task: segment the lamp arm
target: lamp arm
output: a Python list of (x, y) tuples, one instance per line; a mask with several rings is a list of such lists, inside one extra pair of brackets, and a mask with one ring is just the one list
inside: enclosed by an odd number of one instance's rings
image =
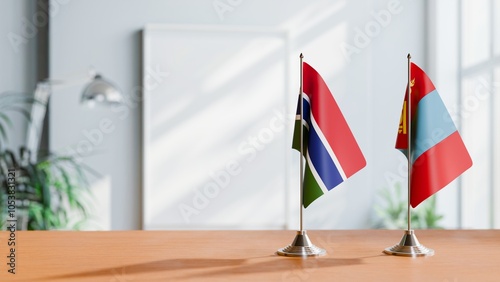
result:
[(31, 106), (30, 121), (27, 130), (27, 138), (26, 145), (27, 149), (31, 152), (31, 161), (36, 162), (40, 144), (41, 135), (43, 131), (43, 125), (44, 121), (49, 98), (52, 92), (51, 84), (47, 82), (38, 82), (34, 93), (35, 103)]
[(54, 90), (74, 86), (92, 81), (97, 74), (97, 72), (92, 68), (90, 68), (86, 76), (80, 75), (68, 78), (69, 79), (65, 79), (49, 78), (44, 80), (43, 83), (46, 83), (50, 85)]
[(90, 81), (96, 76), (96, 71), (92, 68), (90, 68), (86, 77), (81, 75), (66, 79), (53, 79), (49, 78), (37, 83), (34, 93), (35, 103), (31, 106), (30, 121), (27, 130), (27, 136), (26, 147), (31, 153), (31, 161), (36, 161), (37, 159), (43, 128), (43, 124), (46, 117), (46, 112), (50, 96), (55, 88), (57, 90), (59, 89), (73, 86)]
[[(47, 79), (41, 82), (37, 83), (34, 95), (35, 100), (39, 103), (33, 103), (31, 110), (31, 120), (28, 126), (26, 147), (31, 153), (32, 162), (37, 160), (41, 137), (43, 132), (43, 124), (46, 117), (47, 104), (54, 89), (68, 87), (80, 84), (85, 80), (81, 77), (71, 78), (72, 79), (63, 80)], [(119, 92), (113, 84), (105, 80), (92, 69), (88, 73), (87, 81), (91, 81), (82, 94), (82, 101), (85, 100), (87, 102), (91, 101), (100, 97), (109, 103), (121, 103), (122, 97)]]

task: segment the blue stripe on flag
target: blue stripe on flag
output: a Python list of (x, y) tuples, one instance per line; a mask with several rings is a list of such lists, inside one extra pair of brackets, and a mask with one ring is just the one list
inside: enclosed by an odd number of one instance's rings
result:
[[(307, 101), (304, 97), (303, 102), (304, 102), (303, 107), (304, 112), (303, 117), (303, 118), (308, 125), (311, 126), (311, 117), (310, 119), (311, 112), (310, 105), (309, 101)], [(300, 107), (298, 110), (300, 115)]]
[(449, 136), (457, 130), (446, 108), (437, 91), (435, 90), (421, 99), (417, 106), (417, 111), (418, 113), (416, 122), (415, 141), (413, 144), (413, 161), (414, 161), (425, 152)]
[(343, 180), (337, 168), (332, 159), (318, 135), (316, 131), (317, 129), (310, 124), (308, 151), (312, 164), (323, 182), (328, 190), (332, 189), (339, 184), (343, 182)]

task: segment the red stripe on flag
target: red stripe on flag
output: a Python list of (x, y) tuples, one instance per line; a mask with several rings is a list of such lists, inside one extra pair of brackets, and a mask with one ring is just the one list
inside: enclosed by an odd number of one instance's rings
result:
[[(430, 79), (422, 69), (415, 64), (411, 62), (411, 76), (410, 80), (411, 88), (411, 94), (412, 101), (411, 106), (412, 126), (416, 126), (415, 122), (416, 114), (418, 111), (418, 105), (421, 99), (431, 92), (435, 90), (435, 87)], [(406, 112), (403, 107), (401, 115), (405, 115), (406, 119), (400, 118), (400, 129), (397, 138), (395, 147), (398, 149), (408, 149), (408, 134), (403, 132), (402, 128), (408, 129), (408, 111), (409, 107), (406, 107)], [(406, 87), (405, 96), (404, 101), (408, 101), (408, 87)], [(407, 123), (404, 125), (401, 123), (403, 122)]]
[(412, 87), (412, 97), (413, 101), (412, 105), (415, 105), (419, 103), (421, 99), (431, 92), (435, 90), (435, 87), (430, 79), (421, 68), (420, 68), (415, 64), (411, 62), (411, 80), (414, 84)]
[(472, 161), (468, 152), (458, 132), (456, 130), (454, 133), (421, 155), (413, 164), (411, 184), (411, 198), (410, 202), (412, 207), (415, 207), (423, 201), (447, 185), (465, 171), (472, 166)]
[(311, 111), (318, 125), (336, 156), (346, 176), (349, 177), (366, 165), (366, 161), (348, 125), (330, 91), (321, 76), (310, 66), (304, 62), (303, 65), (303, 91), (310, 97), (311, 107)]

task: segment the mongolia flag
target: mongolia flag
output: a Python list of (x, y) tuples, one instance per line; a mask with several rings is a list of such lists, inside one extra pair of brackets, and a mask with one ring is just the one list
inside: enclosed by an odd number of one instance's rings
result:
[[(472, 160), (444, 104), (430, 79), (416, 64), (412, 63), (410, 84), (411, 92), (411, 131), (411, 158), (412, 162), (411, 173), (410, 203), (412, 207), (416, 207), (423, 201), (447, 185), (465, 171), (472, 166)], [(402, 150), (408, 157), (408, 94), (407, 92), (403, 106), (396, 144), (396, 148)]]
[[(314, 200), (335, 187), (361, 169), (366, 165), (365, 159), (350, 129), (330, 91), (321, 76), (311, 66), (303, 62), (303, 143), (304, 150), (303, 155), (306, 161), (303, 188), (303, 207), (308, 207)], [(299, 103), (294, 131), (293, 148), (300, 151), (300, 103)]]

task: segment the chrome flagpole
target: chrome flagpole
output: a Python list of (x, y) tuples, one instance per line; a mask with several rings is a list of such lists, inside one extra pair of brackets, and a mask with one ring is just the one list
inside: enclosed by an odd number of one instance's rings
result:
[(411, 185), (412, 165), (413, 161), (411, 152), (412, 140), (412, 114), (411, 81), (411, 55), (408, 53), (407, 57), (408, 61), (408, 70), (407, 99), (406, 103), (407, 113), (407, 133), (408, 143), (407, 147), (408, 169), (408, 180), (407, 184), (408, 188), (407, 221), (407, 229), (399, 244), (386, 248), (383, 252), (390, 255), (417, 257), (422, 256), (430, 256), (434, 255), (434, 250), (427, 248), (421, 244), (419, 242), (411, 227), (411, 206), (410, 202), (411, 196)]
[(299, 57), (300, 59), (300, 86), (299, 90), (300, 110), (300, 174), (299, 172), (300, 178), (300, 185), (299, 183), (300, 191), (300, 201), (299, 205), (300, 213), (300, 232), (304, 232), (303, 225), (303, 194), (304, 166), (304, 160), (305, 156), (304, 151), (304, 144), (303, 142), (304, 138), (303, 125), (304, 119), (303, 110), (304, 106), (303, 97), (303, 54), (301, 53)]
[(303, 54), (301, 53), (299, 57), (300, 59), (300, 86), (299, 90), (300, 116), (300, 186), (300, 227), (292, 244), (278, 250), (276, 254), (283, 256), (302, 257), (326, 255), (326, 251), (312, 244), (307, 234), (306, 230), (303, 229), (303, 200), (304, 188), (303, 184), (304, 180), (304, 158), (305, 158), (303, 141), (304, 133), (303, 126), (304, 128), (303, 109)]

